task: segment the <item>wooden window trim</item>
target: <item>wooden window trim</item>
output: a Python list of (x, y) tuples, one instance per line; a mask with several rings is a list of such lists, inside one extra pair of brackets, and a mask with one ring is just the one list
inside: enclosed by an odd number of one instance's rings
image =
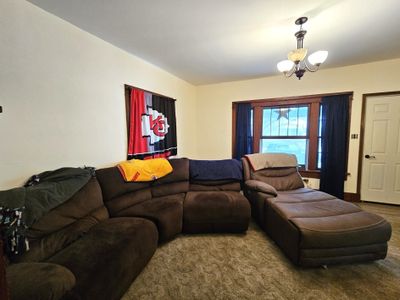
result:
[[(277, 107), (282, 106), (282, 107), (308, 105), (308, 123), (307, 134), (304, 136), (278, 136), (275, 138), (284, 139), (292, 138), (297, 139), (308, 139), (308, 148), (306, 160), (306, 168), (302, 171), (317, 171), (317, 162), (318, 140), (318, 130), (319, 108), (322, 97), (303, 97), (298, 100), (294, 99), (287, 100), (277, 99), (258, 101), (251, 104), (258, 113), (254, 115), (253, 123), (254, 137), (254, 152), (259, 152), (260, 148), (260, 142), (262, 138), (273, 138), (272, 136), (264, 137), (261, 135), (262, 125), (262, 110), (267, 107)], [(314, 176), (319, 176), (319, 172), (317, 172)]]
[[(253, 141), (254, 153), (259, 153), (261, 138), (274, 138), (273, 136), (263, 137), (262, 134), (262, 111), (264, 107), (271, 107), (303, 105), (305, 104), (309, 106), (309, 119), (307, 131), (307, 135), (302, 137), (296, 136), (292, 137), (286, 136), (279, 136), (275, 138), (307, 138), (309, 141), (307, 163), (308, 169), (298, 170), (302, 176), (312, 178), (320, 178), (320, 172), (317, 165), (318, 155), (318, 125), (320, 109), (320, 105), (322, 97), (328, 96), (349, 94), (349, 123), (348, 134), (347, 153), (349, 152), (350, 131), (351, 111), (353, 96), (353, 92), (342, 92), (338, 93), (332, 93), (312, 95), (278, 98), (262, 99), (242, 101), (236, 101), (232, 102), (232, 154), (234, 158), (234, 149), (236, 141), (236, 104), (241, 103), (251, 103), (253, 110)], [(347, 156), (346, 165), (346, 170), (348, 163), (348, 154)]]
[(301, 170), (300, 168), (299, 172), (302, 177), (312, 178), (316, 178), (319, 179), (320, 177), (320, 171), (318, 170)]

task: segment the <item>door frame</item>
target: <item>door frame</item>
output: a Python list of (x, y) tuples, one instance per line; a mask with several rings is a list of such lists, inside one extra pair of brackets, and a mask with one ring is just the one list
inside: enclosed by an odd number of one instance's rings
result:
[(367, 98), (370, 97), (388, 96), (395, 95), (400, 95), (400, 91), (389, 91), (389, 92), (367, 93), (362, 95), (362, 103), (361, 122), (360, 127), (359, 152), (358, 165), (357, 188), (357, 194), (358, 198), (362, 201), (361, 196), (361, 184), (362, 176), (363, 158), (364, 142), (365, 126), (366, 110)]

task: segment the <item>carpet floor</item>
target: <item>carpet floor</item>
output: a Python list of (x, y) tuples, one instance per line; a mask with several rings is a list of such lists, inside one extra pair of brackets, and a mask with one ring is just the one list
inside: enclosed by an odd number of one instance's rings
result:
[(347, 265), (330, 266), (326, 269), (322, 268), (305, 269), (294, 266), (256, 224), (252, 222), (247, 233), (242, 235), (224, 234), (181, 235), (172, 241), (158, 248), (150, 262), (133, 283), (122, 300), (145, 299), (315, 299), (321, 300), (330, 299), (375, 299), (396, 300), (400, 299), (400, 207), (379, 204), (361, 203), (362, 209), (382, 215), (391, 223), (393, 231), (387, 258), (379, 261)]

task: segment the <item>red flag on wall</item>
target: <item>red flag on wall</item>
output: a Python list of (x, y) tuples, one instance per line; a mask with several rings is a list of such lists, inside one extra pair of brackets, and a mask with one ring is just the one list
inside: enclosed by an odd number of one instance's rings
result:
[(134, 88), (131, 88), (128, 106), (129, 117), (128, 120), (128, 159), (137, 158), (142, 159), (160, 157), (167, 157), (177, 154), (176, 123), (175, 108), (175, 100), (170, 98), (153, 94), (149, 92)]

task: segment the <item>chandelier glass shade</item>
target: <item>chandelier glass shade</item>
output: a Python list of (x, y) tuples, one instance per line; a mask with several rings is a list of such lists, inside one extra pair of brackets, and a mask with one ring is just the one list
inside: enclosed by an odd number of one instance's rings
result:
[(314, 72), (318, 70), (320, 65), (326, 60), (328, 55), (328, 51), (317, 51), (309, 55), (306, 60), (308, 49), (303, 47), (303, 40), (305, 35), (307, 31), (302, 29), (302, 25), (308, 20), (307, 17), (301, 17), (295, 21), (295, 25), (300, 25), (300, 30), (295, 33), (295, 36), (297, 40), (297, 48), (289, 52), (287, 58), (289, 59), (279, 62), (277, 65), (278, 70), (283, 73), (287, 78), (295, 74), (299, 80), (303, 76), (306, 71)]

